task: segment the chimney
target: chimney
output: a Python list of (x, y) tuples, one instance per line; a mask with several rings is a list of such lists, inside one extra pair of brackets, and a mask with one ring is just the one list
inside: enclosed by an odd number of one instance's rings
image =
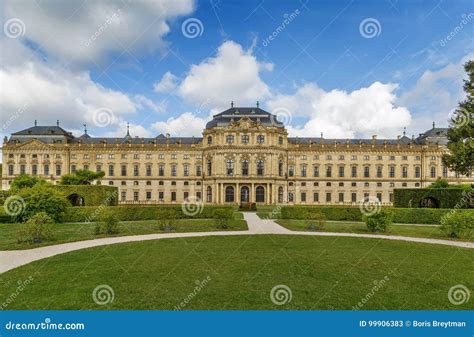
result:
[(59, 120), (57, 120), (57, 125), (59, 128)]
[(235, 107), (234, 106), (234, 102), (232, 100), (231, 102), (231, 108)]

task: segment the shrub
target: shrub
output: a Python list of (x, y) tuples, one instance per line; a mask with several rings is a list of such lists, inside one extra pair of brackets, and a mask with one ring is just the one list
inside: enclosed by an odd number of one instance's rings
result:
[(326, 219), (323, 213), (319, 210), (309, 210), (311, 209), (307, 210), (305, 214), (305, 218), (308, 224), (308, 229), (311, 231), (322, 230), (325, 224)]
[(257, 211), (256, 203), (252, 202), (244, 202), (239, 205), (239, 210), (242, 211)]
[(88, 170), (79, 170), (75, 172), (68, 174), (62, 176), (60, 182), (61, 185), (91, 185), (92, 182), (96, 180), (100, 181), (100, 179), (104, 177), (105, 173), (101, 171), (100, 172), (96, 172)]
[(29, 243), (34, 244), (53, 239), (51, 224), (53, 221), (46, 212), (39, 212), (30, 217), (23, 226), (18, 233), (17, 243), (22, 243), (26, 242)]
[(389, 210), (385, 209), (382, 209), (377, 212), (371, 215), (364, 216), (363, 219), (365, 222), (369, 231), (376, 232), (384, 232), (388, 229), (387, 228), (392, 222), (393, 217), (393, 213)]
[(470, 237), (471, 233), (474, 228), (474, 212), (464, 212), (454, 211), (447, 214), (441, 219), (440, 224), (441, 224), (440, 229), (442, 231), (448, 236), (452, 238), (457, 238)]
[(94, 206), (72, 207), (68, 207), (65, 216), (63, 217), (63, 221), (68, 222), (79, 222), (94, 221), (98, 214), (107, 213), (112, 213), (116, 215), (120, 221), (153, 220), (161, 219), (166, 216), (170, 209), (174, 211), (177, 219), (193, 218), (196, 219), (210, 219), (214, 218), (214, 212), (218, 209), (234, 209), (230, 206), (217, 206), (207, 205), (202, 208), (202, 212), (194, 215), (185, 214), (182, 209), (181, 205), (161, 205), (157, 206), (129, 205), (127, 206)]
[(158, 221), (160, 230), (166, 232), (170, 232), (176, 229), (175, 224), (176, 224), (176, 220), (179, 218), (179, 214), (177, 209), (175, 208), (171, 208), (171, 207), (163, 210), (161, 214), (161, 216)]
[(95, 233), (97, 235), (101, 234), (110, 235), (116, 234), (120, 232), (119, 225), (119, 221), (117, 217), (115, 215), (111, 214), (106, 214), (102, 216), (101, 221), (96, 223)]
[(52, 187), (40, 184), (29, 188), (25, 188), (19, 191), (16, 197), (20, 198), (17, 200), (22, 200), (21, 211), (16, 212), (13, 216), (16, 222), (24, 222), (35, 214), (41, 212), (45, 212), (55, 222), (60, 221), (62, 216), (68, 205), (67, 201), (63, 194), (59, 192)]
[(13, 191), (17, 191), (24, 188), (30, 188), (38, 184), (48, 184), (45, 180), (40, 178), (36, 176), (31, 176), (26, 174), (22, 174), (13, 179), (13, 180), (10, 186), (10, 190)]
[(216, 225), (216, 228), (221, 229), (227, 229), (230, 227), (230, 223), (233, 217), (233, 210), (231, 209), (216, 209), (214, 213), (214, 217)]
[(448, 188), (449, 186), (449, 184), (447, 180), (441, 178), (437, 178), (437, 180), (435, 182), (431, 183), (429, 187), (427, 188), (435, 188), (433, 189), (440, 188)]

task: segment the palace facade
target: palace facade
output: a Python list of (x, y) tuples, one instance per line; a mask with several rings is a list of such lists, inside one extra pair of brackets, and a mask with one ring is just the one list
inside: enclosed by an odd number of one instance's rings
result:
[(268, 204), (286, 203), (305, 204), (355, 204), (368, 197), (377, 198), (385, 205), (393, 201), (393, 189), (404, 187), (423, 187), (441, 177), (448, 179), (451, 183), (473, 182), (472, 177), (457, 176), (442, 166), (441, 156), (446, 152), (447, 129), (434, 127), (418, 137), (399, 136), (395, 139), (338, 139), (289, 137), (284, 125), (279, 122), (277, 117), (258, 107), (233, 107), (216, 115), (206, 126), (201, 137), (172, 137), (161, 134), (154, 138), (131, 137), (129, 133), (123, 138), (104, 138), (92, 137), (86, 132), (78, 138), (59, 126), (35, 126), (12, 134), (9, 139), (5, 137), (2, 150), (3, 156), (2, 189), (6, 190), (13, 179), (20, 174), (36, 175), (56, 184), (64, 174), (83, 169), (106, 172), (100, 183), (119, 187), (119, 202), (124, 203), (180, 203), (195, 196), (206, 203), (227, 203), (254, 202)]

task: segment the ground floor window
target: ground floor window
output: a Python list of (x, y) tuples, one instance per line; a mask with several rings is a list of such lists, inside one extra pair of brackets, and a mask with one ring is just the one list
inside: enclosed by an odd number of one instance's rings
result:
[(225, 202), (234, 202), (235, 198), (234, 188), (231, 186), (227, 186), (225, 190)]
[(139, 192), (134, 192), (134, 201), (138, 201), (139, 199)]
[(174, 191), (172, 192), (171, 193), (171, 201), (176, 201), (176, 192)]
[(256, 198), (256, 202), (265, 202), (265, 190), (263, 186), (257, 186), (256, 189), (256, 195), (255, 193)]
[(306, 194), (307, 193), (303, 192), (301, 194), (301, 202), (306, 202)]
[(241, 189), (241, 202), (249, 202), (249, 190), (248, 186), (243, 186)]
[(205, 198), (207, 198), (207, 202), (210, 202), (208, 203), (212, 202), (212, 189), (209, 185), (207, 188), (207, 195), (206, 193), (207, 197)]
[(279, 187), (278, 190), (278, 201), (279, 203), (283, 203), (283, 187)]

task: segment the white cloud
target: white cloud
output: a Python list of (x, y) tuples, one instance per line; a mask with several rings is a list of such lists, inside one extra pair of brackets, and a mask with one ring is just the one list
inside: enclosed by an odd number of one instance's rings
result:
[(160, 81), (155, 83), (154, 86), (154, 91), (160, 93), (170, 93), (174, 91), (176, 89), (177, 85), (177, 77), (169, 71), (165, 73)]
[[(136, 137), (140, 138), (145, 137), (153, 137), (153, 136), (149, 130), (141, 125), (132, 123), (129, 123), (129, 128), (131, 137), (136, 138)], [(113, 137), (122, 138), (126, 136), (127, 132), (127, 122), (123, 121), (121, 121), (116, 129), (112, 131), (107, 132), (103, 135), (98, 135), (100, 136), (109, 137)]]
[(156, 104), (155, 102), (143, 95), (135, 95), (134, 97), (134, 101), (137, 106), (137, 108), (141, 110), (146, 108), (150, 109), (155, 112), (161, 113), (165, 111), (167, 106), (167, 105), (166, 101), (161, 101), (160, 103)]
[(468, 59), (474, 59), (474, 54), (471, 53), (463, 57), (459, 63), (451, 63), (435, 71), (430, 70), (426, 70), (417, 81), (414, 87), (405, 92), (396, 103), (403, 105), (408, 106), (413, 113), (414, 117), (413, 129), (414, 133), (420, 133), (425, 131), (431, 127), (431, 121), (435, 121), (438, 126), (443, 127), (447, 127), (450, 114), (457, 106), (459, 101), (465, 98), (465, 94), (463, 88), (463, 80), (466, 76), (463, 65)]
[(207, 59), (196, 65), (192, 65), (190, 70), (186, 77), (181, 83), (178, 90), (180, 95), (187, 101), (201, 106), (205, 101), (213, 108), (222, 108), (229, 105), (230, 101), (234, 100), (236, 104), (245, 105), (270, 97), (270, 90), (260, 77), (261, 70), (271, 70), (273, 65), (259, 62), (252, 53), (252, 50), (244, 51), (240, 45), (232, 41), (226, 41), (219, 48), (216, 56)]
[(206, 123), (210, 118), (201, 118), (190, 112), (186, 112), (176, 117), (172, 117), (165, 121), (160, 121), (152, 124), (152, 128), (160, 133), (164, 134), (168, 133), (173, 136), (196, 136), (201, 135)]
[(322, 131), (325, 137), (349, 138), (358, 137), (369, 137), (376, 134), (380, 137), (392, 137), (400, 133), (402, 128), (410, 124), (411, 120), (410, 112), (404, 107), (397, 107), (394, 103), (396, 96), (393, 92), (399, 87), (395, 84), (383, 84), (379, 82), (375, 82), (368, 87), (348, 92), (335, 89), (327, 92), (313, 84), (302, 85), (293, 95), (278, 95), (269, 102), (270, 111), (283, 108), (298, 115), (308, 116), (309, 120), (301, 127), (288, 127), (290, 135), (319, 137)]
[(7, 0), (3, 2), (5, 18), (17, 18), (23, 21), (25, 25), (25, 38), (34, 42), (50, 55), (69, 62), (80, 63), (100, 62), (109, 54), (115, 52), (148, 52), (164, 46), (163, 38), (170, 30), (168, 22), (180, 16), (191, 14), (194, 9), (194, 0), (159, 0), (117, 1), (113, 0), (93, 1), (71, 1), (55, 0), (34, 2)]

